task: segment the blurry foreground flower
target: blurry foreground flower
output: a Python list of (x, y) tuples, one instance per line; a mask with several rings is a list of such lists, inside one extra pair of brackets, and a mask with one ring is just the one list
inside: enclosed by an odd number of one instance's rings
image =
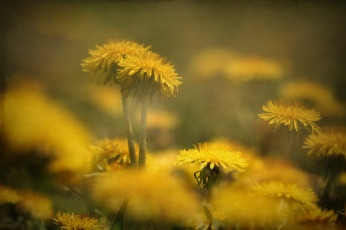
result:
[(73, 176), (77, 176), (88, 170), (90, 165), (91, 155), (88, 147), (90, 143), (91, 137), (86, 128), (67, 111), (50, 99), (46, 97), (39, 85), (31, 82), (25, 82), (7, 92), (5, 101), (4, 124), (5, 141), (9, 146), (11, 153), (24, 154), (34, 150), (39, 155), (50, 158), (48, 165), (49, 170), (54, 173), (67, 173), (70, 175), (69, 179), (74, 179)]
[(340, 103), (335, 97), (330, 89), (324, 85), (320, 84), (316, 82), (305, 80), (301, 80), (299, 81), (295, 81), (289, 82), (283, 85), (280, 90), (280, 93), (282, 97), (292, 100), (306, 100), (313, 103), (320, 112), (325, 116), (331, 116), (340, 115), (344, 114), (346, 109), (345, 106)]
[(314, 154), (318, 156), (330, 156), (334, 155), (336, 156), (340, 155), (346, 157), (346, 127), (327, 127), (323, 128), (321, 132), (314, 133), (309, 135), (305, 140), (303, 148), (309, 149), (308, 154)]
[(167, 174), (158, 172), (150, 172), (143, 170), (128, 170), (126, 171), (121, 171), (101, 177), (96, 178), (95, 182), (92, 186), (92, 194), (95, 199), (105, 205), (111, 211), (116, 212), (125, 200), (129, 199), (125, 215), (133, 218), (139, 221), (145, 221), (152, 220), (158, 223), (173, 223), (178, 222), (183, 223), (192, 221), (199, 210), (199, 206), (197, 200), (192, 191), (187, 190), (182, 183), (172, 176), (167, 177)]
[(253, 186), (253, 191), (257, 194), (263, 196), (271, 197), (279, 199), (284, 199), (289, 205), (305, 208), (314, 208), (318, 200), (317, 196), (312, 189), (306, 189), (299, 187), (295, 184), (284, 184), (280, 182), (273, 181), (264, 183)]
[(178, 154), (176, 165), (189, 164), (193, 166), (199, 165), (201, 170), (195, 173), (195, 177), (197, 180), (198, 184), (203, 183), (204, 187), (208, 188), (217, 183), (221, 180), (221, 174), (220, 170), (221, 166), (224, 168), (228, 168), (232, 171), (244, 172), (246, 167), (248, 167), (247, 159), (242, 157), (242, 153), (239, 151), (229, 151), (223, 144), (215, 143), (201, 143), (193, 149), (185, 150), (181, 150), (179, 156)]
[(304, 212), (299, 214), (297, 218), (299, 224), (330, 224), (336, 221), (337, 217), (337, 214), (332, 210), (322, 210), (321, 208), (317, 207), (308, 210), (308, 212)]
[(148, 96), (158, 95), (162, 97), (175, 97), (178, 92), (178, 87), (181, 83), (175, 71), (174, 66), (167, 62), (166, 59), (151, 51), (145, 51), (147, 52), (142, 52), (137, 55), (128, 56), (126, 59), (122, 59), (119, 63), (120, 69), (118, 73), (117, 79), (122, 87), (122, 90), (125, 95), (133, 95), (141, 99), (142, 99)]
[(258, 114), (259, 118), (265, 120), (269, 120), (269, 124), (275, 124), (275, 128), (281, 124), (288, 126), (290, 131), (294, 129), (298, 132), (301, 125), (302, 125), (307, 129), (310, 127), (313, 132), (321, 129), (313, 122), (315, 122), (321, 119), (320, 115), (316, 110), (306, 108), (305, 106), (297, 102), (290, 104), (283, 101), (273, 102), (270, 99), (265, 106), (263, 104), (262, 108), (266, 113), (262, 114)]
[(0, 185), (0, 204), (9, 203), (15, 204), (16, 203), (22, 199), (21, 195), (15, 190), (11, 188)]
[(104, 228), (99, 224), (97, 219), (90, 217), (87, 216), (82, 214), (76, 215), (73, 213), (63, 213), (57, 212), (56, 217), (52, 219), (53, 223), (60, 226), (62, 228), (60, 229), (69, 230), (99, 230)]
[(29, 212), (32, 217), (43, 220), (47, 220), (51, 218), (53, 215), (53, 206), (52, 202), (48, 197), (34, 193), (30, 191), (25, 191), (27, 192), (21, 192), (20, 194), (22, 198), (18, 203), (17, 205), (20, 211), (25, 212)]
[(90, 57), (84, 59), (81, 65), (83, 67), (83, 71), (89, 72), (91, 79), (97, 78), (97, 84), (115, 83), (116, 79), (116, 76), (118, 68), (118, 64), (122, 59), (128, 55), (133, 55), (147, 50), (151, 47), (144, 47), (144, 46), (131, 41), (127, 41), (119, 41), (118, 42), (110, 41), (102, 46), (97, 45), (95, 50), (89, 50)]

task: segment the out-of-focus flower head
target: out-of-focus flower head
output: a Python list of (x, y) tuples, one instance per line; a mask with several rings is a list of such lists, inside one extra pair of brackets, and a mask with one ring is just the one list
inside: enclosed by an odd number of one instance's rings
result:
[(22, 212), (26, 212), (30, 213), (31, 216), (37, 219), (43, 220), (47, 220), (51, 218), (53, 215), (53, 206), (52, 202), (48, 197), (29, 191), (22, 191), (24, 192), (20, 192), (21, 198), (22, 198), (17, 204), (18, 209)]
[(0, 186), (0, 205), (6, 203), (10, 203), (14, 204), (21, 200), (22, 198), (20, 194), (14, 189), (1, 185)]
[(262, 58), (250, 57), (248, 58), (235, 58), (228, 64), (227, 69), (227, 77), (230, 79), (241, 82), (245, 82), (250, 81), (256, 79), (280, 79), (283, 75), (284, 71), (282, 67), (274, 61), (264, 59)]
[(337, 214), (332, 210), (323, 210), (319, 207), (315, 207), (315, 208), (310, 209), (306, 212), (299, 213), (298, 217), (297, 215), (297, 220), (300, 225), (313, 224), (316, 228), (316, 224), (331, 224), (335, 222), (337, 218)]
[[(290, 211), (285, 208), (280, 208), (279, 203), (271, 198), (265, 197), (258, 197), (247, 187), (232, 185), (233, 184), (213, 191), (211, 203), (212, 207), (211, 211), (214, 218), (222, 221), (226, 226), (231, 228), (236, 226), (242, 229), (255, 228), (264, 229), (275, 226), (286, 225), (288, 212)], [(262, 207), (260, 211), (258, 207)]]
[(96, 178), (92, 186), (92, 196), (98, 201), (104, 204), (110, 211), (117, 211), (118, 209), (125, 200), (130, 199), (126, 209), (126, 214), (137, 220), (142, 221), (154, 220), (159, 223), (189, 222), (194, 220), (196, 214), (199, 210), (199, 205), (196, 198), (192, 192), (185, 188), (181, 182), (172, 176), (167, 177), (166, 173), (161, 173), (157, 171), (131, 170), (120, 171), (100, 177)]
[(175, 127), (178, 123), (178, 119), (173, 114), (168, 112), (169, 111), (162, 111), (148, 110), (147, 119), (147, 127), (148, 129), (152, 128), (165, 129), (171, 129)]
[(100, 225), (99, 226), (99, 221), (96, 219), (83, 214), (79, 214), (77, 215), (73, 213), (60, 213), (60, 210), (56, 215), (56, 217), (52, 218), (52, 222), (61, 227), (61, 229), (70, 230), (99, 230), (104, 228)]
[(97, 86), (92, 85), (93, 88), (88, 92), (91, 98), (90, 99), (96, 106), (110, 113), (120, 115), (118, 114), (122, 114), (122, 108), (121, 95), (119, 91), (111, 87), (105, 87), (101, 88)]
[[(97, 163), (106, 170), (112, 168), (112, 165), (116, 164), (117, 165), (125, 166), (125, 167), (130, 165), (130, 160), (128, 146), (128, 142), (126, 138), (122, 138), (116, 137), (112, 139), (106, 139), (98, 141), (97, 141), (95, 145), (91, 146), (93, 152), (96, 158)], [(137, 143), (135, 143), (135, 148), (138, 158), (138, 153), (139, 147)]]
[(303, 148), (309, 149), (308, 154), (314, 154), (317, 156), (344, 156), (346, 159), (346, 127), (324, 127), (321, 132), (311, 134), (305, 139)]
[(191, 70), (192, 74), (198, 76), (196, 77), (206, 78), (215, 76), (219, 74), (222, 75), (226, 75), (227, 71), (227, 67), (229, 63), (231, 63), (234, 58), (235, 55), (230, 51), (226, 49), (218, 49), (214, 48), (216, 49), (208, 49), (204, 50), (196, 55), (194, 57), (191, 62)]
[(42, 89), (38, 84), (31, 82), (25, 82), (7, 91), (4, 106), (4, 138), (11, 151), (11, 154), (20, 154), (27, 153), (33, 150), (40, 155), (51, 158), (48, 164), (49, 170), (54, 173), (67, 172), (71, 175), (70, 180), (74, 178), (72, 175), (83, 175), (79, 172), (86, 172), (90, 164), (91, 156), (88, 146), (90, 145), (91, 136), (85, 127), (68, 112), (54, 101), (45, 96)]
[(317, 131), (320, 129), (314, 122), (315, 122), (321, 119), (319, 112), (315, 111), (314, 109), (310, 109), (306, 107), (302, 104), (296, 101), (293, 103), (288, 103), (284, 101), (274, 102), (273, 103), (270, 99), (265, 106), (263, 104), (262, 109), (268, 113), (258, 114), (259, 118), (265, 120), (269, 120), (269, 124), (275, 124), (275, 127), (277, 127), (281, 124), (288, 127), (290, 131), (294, 129), (298, 132), (302, 124), (306, 129), (311, 128), (312, 132)]
[(117, 71), (119, 67), (118, 64), (121, 60), (129, 55), (133, 55), (148, 50), (150, 46), (146, 47), (132, 41), (127, 41), (123, 40), (118, 42), (110, 41), (102, 46), (97, 45), (95, 50), (89, 50), (89, 53), (91, 56), (83, 60), (82, 66), (84, 71), (89, 73), (92, 80), (96, 78), (97, 84), (101, 84), (112, 83), (116, 82), (116, 77)]
[(309, 188), (308, 189), (300, 187), (295, 184), (285, 184), (281, 182), (275, 181), (272, 181), (259, 184), (252, 187), (253, 192), (261, 196), (271, 197), (277, 199), (282, 199), (286, 201), (288, 205), (305, 209), (310, 208), (314, 208), (318, 200), (317, 196), (313, 190)]
[(301, 80), (299, 81), (295, 81), (289, 82), (283, 85), (280, 90), (280, 93), (282, 97), (292, 100), (306, 100), (315, 104), (316, 108), (325, 116), (336, 116), (345, 114), (346, 109), (345, 106), (335, 99), (333, 92), (329, 88), (324, 85), (320, 84), (316, 82), (305, 80)]
[(126, 96), (133, 95), (140, 98), (157, 95), (164, 98), (169, 98), (176, 97), (178, 92), (178, 87), (181, 83), (175, 71), (174, 66), (167, 62), (166, 59), (151, 51), (145, 51), (135, 55), (130, 55), (120, 61), (118, 64), (121, 67), (118, 72), (117, 79), (122, 88), (122, 91)]

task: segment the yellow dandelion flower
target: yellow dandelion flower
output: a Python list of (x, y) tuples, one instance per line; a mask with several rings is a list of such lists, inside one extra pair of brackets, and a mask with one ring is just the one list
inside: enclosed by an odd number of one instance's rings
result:
[[(98, 141), (95, 145), (92, 146), (92, 148), (98, 163), (99, 164), (106, 169), (108, 166), (113, 164), (114, 163), (126, 166), (130, 166), (130, 159), (128, 147), (128, 143), (126, 138), (120, 138), (116, 137), (112, 139), (106, 139)], [(138, 144), (135, 144), (136, 153), (138, 158), (138, 151), (139, 149)]]
[(305, 139), (303, 148), (309, 149), (308, 154), (314, 153), (318, 156), (342, 155), (346, 158), (346, 127), (326, 127), (320, 132), (311, 134)]
[(281, 199), (282, 198), (292, 204), (297, 204), (303, 207), (308, 208), (315, 207), (318, 200), (317, 196), (312, 189), (308, 188), (309, 189), (302, 188), (294, 184), (284, 184), (280, 182), (274, 181), (263, 183), (253, 186), (253, 191), (257, 194), (263, 196), (272, 197)]
[(0, 185), (0, 204), (9, 203), (15, 204), (16, 203), (22, 199), (22, 198), (19, 193), (15, 190), (11, 188)]
[(295, 102), (290, 104), (283, 101), (277, 102), (272, 102), (270, 99), (265, 106), (263, 104), (262, 109), (268, 113), (258, 114), (259, 118), (265, 120), (269, 120), (269, 124), (275, 124), (275, 128), (281, 124), (288, 126), (290, 131), (294, 129), (298, 132), (301, 124), (307, 129), (310, 127), (312, 131), (318, 131), (319, 127), (313, 122), (315, 122), (321, 119), (319, 112), (315, 111), (316, 110), (306, 108), (306, 107), (298, 102)]
[(82, 124), (65, 109), (46, 96), (42, 89), (37, 83), (31, 82), (23, 82), (7, 91), (4, 106), (4, 138), (12, 152), (19, 154), (27, 153), (33, 150), (42, 156), (51, 158), (48, 164), (49, 170), (54, 173), (73, 173), (73, 177), (67, 179), (76, 179), (89, 169), (91, 154), (88, 148), (91, 140), (91, 136), (85, 126)]
[(117, 65), (122, 59), (128, 55), (132, 55), (137, 54), (140, 52), (148, 50), (151, 47), (145, 47), (132, 41), (127, 41), (123, 40), (118, 42), (110, 41), (102, 46), (97, 45), (95, 50), (89, 50), (90, 57), (84, 59), (81, 65), (83, 67), (83, 71), (89, 72), (91, 79), (97, 78), (97, 84), (105, 84), (109, 82), (111, 83), (116, 80), (115, 76), (117, 72), (118, 67)]
[(155, 94), (165, 97), (175, 97), (178, 92), (178, 87), (181, 83), (175, 71), (174, 66), (166, 62), (166, 59), (151, 51), (146, 51), (139, 54), (129, 56), (125, 59), (122, 59), (118, 64), (121, 68), (117, 77), (118, 82), (122, 87), (123, 92), (127, 95), (135, 95), (141, 98), (147, 96), (152, 96)]
[(321, 208), (317, 207), (316, 207), (312, 209), (307, 210), (309, 211), (300, 213), (297, 217), (297, 220), (299, 224), (307, 224), (312, 223), (325, 224), (329, 224), (335, 222), (337, 218), (337, 214), (332, 210), (322, 210)]
[(38, 194), (34, 193), (30, 191), (24, 191), (26, 192), (21, 192), (20, 194), (22, 198), (17, 204), (19, 210), (25, 212), (29, 212), (32, 217), (43, 220), (47, 220), (51, 218), (53, 215), (53, 206), (52, 202), (48, 197)]
[[(211, 204), (211, 212), (213, 217), (223, 222), (230, 230), (233, 226), (237, 226), (241, 229), (267, 229), (276, 225), (285, 225), (287, 221), (288, 215), (293, 214), (286, 208), (280, 208), (278, 202), (268, 197), (259, 197), (254, 194), (246, 187), (241, 187), (231, 184), (217, 190), (213, 190)], [(258, 208), (263, 207), (260, 211)]]
[(76, 215), (73, 213), (60, 213), (60, 210), (52, 220), (55, 224), (60, 226), (62, 228), (60, 229), (71, 230), (97, 230), (102, 229), (104, 228), (100, 225), (98, 220), (94, 218), (81, 214)]
[(120, 92), (111, 87), (106, 87), (102, 88), (92, 85), (89, 86), (93, 87), (88, 94), (90, 95), (90, 101), (96, 106), (110, 113), (119, 115), (122, 114), (122, 109), (123, 111), (122, 104), (122, 100)]
[(171, 129), (175, 127), (178, 123), (178, 119), (172, 114), (167, 111), (159, 111), (149, 110), (147, 116), (147, 126), (150, 130), (150, 128), (167, 129)]
[(244, 172), (246, 167), (248, 167), (247, 159), (242, 157), (242, 153), (239, 151), (231, 151), (233, 152), (227, 150), (224, 145), (216, 143), (211, 143), (205, 142), (207, 143), (199, 143), (197, 148), (195, 145), (195, 149), (181, 150), (177, 158), (177, 165), (187, 164), (191, 164), (192, 166), (199, 165), (201, 169), (207, 166), (212, 169), (216, 166), (226, 168), (230, 168), (239, 172)]
[(92, 186), (92, 197), (103, 204), (111, 211), (117, 211), (126, 198), (130, 200), (126, 209), (126, 214), (137, 220), (144, 221), (153, 220), (161, 223), (184, 222), (188, 222), (194, 220), (196, 214), (199, 210), (199, 205), (193, 192), (188, 189), (178, 180), (173, 176), (167, 176), (167, 174), (159, 171), (134, 170), (118, 171), (101, 177), (97, 177)]
[(305, 80), (295, 81), (289, 82), (283, 85), (280, 90), (280, 94), (285, 98), (293, 100), (307, 100), (315, 104), (316, 106), (322, 114), (322, 115), (329, 116), (341, 115), (345, 113), (346, 108), (337, 100), (333, 94), (332, 90), (324, 85), (316, 82)]
[(228, 64), (227, 69), (227, 77), (233, 80), (240, 81), (249, 81), (255, 79), (278, 79), (282, 77), (284, 72), (282, 67), (274, 61), (264, 59), (262, 58), (250, 57), (248, 58), (237, 58), (233, 60)]

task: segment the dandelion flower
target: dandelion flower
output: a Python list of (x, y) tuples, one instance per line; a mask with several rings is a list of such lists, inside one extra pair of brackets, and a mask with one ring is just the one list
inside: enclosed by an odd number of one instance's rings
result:
[(216, 143), (209, 143), (200, 143), (193, 149), (185, 150), (181, 150), (177, 158), (177, 165), (187, 164), (191, 164), (192, 166), (199, 165), (201, 169), (207, 166), (212, 170), (215, 166), (219, 167), (221, 166), (224, 168), (232, 168), (232, 169), (240, 172), (244, 172), (246, 167), (248, 167), (247, 159), (242, 157), (242, 153), (239, 151), (231, 151), (233, 152), (227, 150), (224, 145)]
[(119, 171), (96, 178), (95, 182), (92, 186), (92, 195), (94, 199), (102, 203), (111, 211), (117, 211), (126, 198), (130, 200), (126, 209), (126, 214), (137, 220), (142, 221), (154, 220), (161, 223), (168, 223), (194, 220), (196, 214), (199, 210), (199, 205), (193, 192), (184, 187), (182, 183), (172, 175), (168, 176), (164, 173), (157, 171), (135, 170), (128, 170), (124, 171)]
[(136, 55), (129, 56), (125, 59), (122, 59), (118, 64), (121, 68), (118, 73), (117, 79), (122, 88), (124, 95), (134, 95), (140, 98), (147, 96), (152, 96), (155, 94), (165, 97), (175, 97), (178, 92), (178, 87), (181, 83), (175, 71), (174, 66), (166, 62), (166, 59), (151, 51), (146, 51)]
[(263, 196), (271, 197), (280, 199), (282, 198), (292, 204), (296, 204), (301, 206), (307, 208), (315, 207), (318, 200), (317, 196), (312, 189), (305, 189), (300, 187), (295, 184), (284, 184), (280, 182), (274, 181), (263, 183), (253, 186), (253, 191), (257, 194)]
[(277, 102), (272, 102), (270, 99), (265, 106), (264, 104), (262, 108), (266, 113), (262, 114), (258, 114), (259, 117), (264, 120), (269, 120), (269, 124), (275, 124), (275, 128), (281, 124), (288, 126), (290, 131), (294, 129), (298, 132), (300, 128), (301, 123), (307, 130), (309, 126), (312, 131), (316, 131), (320, 128), (313, 122), (315, 122), (321, 119), (320, 115), (316, 110), (306, 108), (306, 107), (298, 102), (295, 102), (291, 104), (287, 103), (283, 101)]
[(308, 210), (308, 212), (304, 212), (299, 214), (297, 218), (298, 223), (301, 224), (317, 223), (322, 224), (329, 224), (335, 222), (337, 218), (337, 214), (332, 210), (322, 210), (321, 208), (317, 207)]
[(314, 133), (309, 135), (305, 140), (303, 148), (309, 149), (308, 154), (314, 153), (318, 156), (325, 156), (340, 155), (346, 157), (346, 127), (327, 127), (323, 128), (321, 132)]
[(20, 194), (22, 198), (18, 203), (17, 205), (19, 209), (20, 210), (24, 212), (29, 212), (32, 217), (43, 220), (47, 220), (51, 218), (53, 215), (53, 206), (52, 202), (48, 197), (29, 191), (25, 191), (20, 193)]
[(19, 193), (15, 190), (8, 187), (7, 187), (0, 185), (0, 204), (9, 203), (15, 204), (16, 203), (22, 199), (22, 198)]
[(103, 229), (103, 227), (102, 226), (98, 224), (98, 220), (96, 219), (82, 214), (76, 215), (73, 213), (62, 213), (58, 212), (55, 218), (52, 219), (53, 223), (57, 224), (58, 225), (63, 229), (68, 230), (96, 230)]
[(83, 67), (83, 71), (89, 72), (91, 79), (97, 78), (97, 83), (100, 84), (112, 83), (116, 80), (115, 76), (117, 72), (118, 66), (117, 64), (125, 57), (128, 55), (132, 55), (137, 54), (140, 52), (148, 50), (151, 47), (145, 47), (132, 41), (124, 41), (126, 40), (117, 42), (110, 41), (102, 46), (97, 45), (95, 50), (89, 50), (90, 57), (84, 59), (81, 65)]

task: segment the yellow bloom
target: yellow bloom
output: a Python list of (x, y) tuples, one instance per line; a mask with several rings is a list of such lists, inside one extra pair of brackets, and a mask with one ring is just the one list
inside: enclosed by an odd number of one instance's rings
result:
[(178, 92), (178, 87), (181, 83), (175, 71), (174, 66), (166, 62), (166, 59), (151, 51), (146, 51), (139, 54), (129, 56), (125, 59), (122, 59), (118, 64), (121, 68), (117, 77), (117, 79), (125, 95), (134, 95), (141, 98), (144, 96), (152, 96), (155, 94), (165, 97), (175, 97)]
[(301, 214), (297, 216), (298, 223), (302, 224), (317, 223), (321, 224), (322, 223), (329, 224), (335, 222), (337, 218), (337, 214), (332, 210), (322, 210), (321, 208), (317, 207), (308, 210), (308, 212), (299, 213)]
[(172, 114), (166, 111), (158, 111), (148, 110), (147, 119), (147, 126), (150, 130), (150, 128), (167, 129), (171, 129), (175, 127), (178, 123), (178, 119)]
[(126, 209), (126, 214), (137, 220), (144, 221), (153, 220), (160, 223), (167, 223), (184, 221), (190, 221), (194, 219), (196, 214), (199, 210), (199, 206), (197, 200), (192, 191), (185, 188), (181, 182), (171, 175), (167, 177), (167, 173), (163, 173), (159, 171), (128, 170), (126, 171), (119, 171), (96, 178), (95, 183), (92, 184), (92, 196), (99, 201), (112, 211), (117, 211), (124, 200), (129, 199), (128, 205)]
[(19, 209), (20, 210), (24, 212), (29, 212), (32, 217), (43, 220), (47, 220), (51, 218), (53, 215), (53, 206), (52, 202), (49, 198), (42, 195), (37, 194), (30, 191), (24, 191), (26, 192), (21, 192), (20, 194), (22, 198), (18, 203), (17, 205)]
[(118, 62), (128, 55), (138, 54), (140, 52), (148, 50), (151, 47), (145, 47), (136, 43), (132, 41), (127, 41), (123, 40), (118, 42), (110, 41), (102, 46), (97, 45), (95, 50), (89, 50), (90, 57), (84, 59), (81, 65), (83, 67), (83, 71), (89, 72), (91, 79), (97, 78), (97, 84), (105, 84), (109, 82), (111, 83), (116, 80), (116, 75), (118, 67)]
[(258, 114), (259, 117), (264, 120), (269, 120), (269, 124), (275, 124), (275, 128), (281, 124), (288, 126), (290, 131), (294, 129), (298, 132), (300, 127), (299, 123), (301, 123), (307, 130), (309, 126), (313, 132), (320, 129), (314, 122), (315, 122), (321, 119), (320, 115), (316, 110), (306, 108), (305, 106), (297, 102), (290, 104), (283, 101), (273, 103), (270, 99), (266, 105), (262, 105), (262, 109), (268, 113)]
[(253, 187), (253, 191), (257, 194), (263, 196), (271, 197), (280, 199), (282, 198), (294, 205), (298, 205), (307, 208), (315, 207), (318, 200), (317, 196), (312, 189), (305, 189), (300, 187), (295, 184), (284, 184), (280, 182), (274, 181), (270, 181), (270, 182), (258, 184)]
[[(52, 100), (47, 98), (40, 86), (32, 82), (24, 82), (19, 85), (7, 91), (4, 106), (4, 126), (5, 140), (8, 145), (12, 153), (22, 154), (27, 153), (33, 150), (44, 157), (49, 157), (48, 167), (51, 172), (56, 173), (73, 173), (74, 176), (83, 175), (79, 172), (86, 172), (90, 163), (91, 157), (88, 147), (90, 144), (91, 137), (86, 127), (82, 124), (67, 111)], [(71, 179), (78, 177), (68, 177)]]
[(327, 127), (323, 128), (321, 132), (310, 134), (305, 140), (303, 148), (311, 149), (307, 153), (309, 154), (315, 153), (318, 156), (341, 155), (346, 156), (346, 127)]
[(280, 90), (280, 94), (285, 98), (293, 100), (307, 100), (315, 104), (321, 113), (326, 116), (341, 115), (345, 113), (345, 106), (340, 103), (334, 96), (332, 91), (324, 85), (320, 84), (316, 82), (305, 80), (298, 81), (294, 81), (287, 83), (282, 86)]
[[(114, 163), (119, 164), (124, 166), (128, 166), (130, 163), (130, 159), (128, 147), (128, 143), (126, 138), (121, 138), (115, 137), (117, 138), (110, 139), (106, 139), (98, 141), (92, 148), (98, 163), (103, 167), (106, 169), (108, 167), (112, 167), (110, 166)], [(135, 144), (136, 153), (138, 158), (138, 151), (139, 149), (138, 144)]]
[(0, 204), (6, 203), (10, 203), (14, 204), (21, 200), (22, 198), (19, 193), (15, 190), (8, 187), (7, 187), (0, 185)]
[(177, 165), (187, 164), (191, 164), (192, 166), (199, 165), (201, 169), (207, 166), (212, 170), (215, 166), (219, 167), (228, 168), (241, 172), (244, 172), (246, 167), (248, 167), (247, 159), (242, 157), (242, 153), (239, 151), (228, 151), (224, 145), (216, 143), (209, 143), (199, 143), (198, 147), (195, 145), (195, 149), (181, 150), (177, 158)]
[(68, 230), (96, 230), (103, 229), (103, 227), (102, 226), (98, 224), (98, 220), (94, 218), (89, 217), (82, 214), (76, 215), (73, 213), (63, 213), (57, 212), (56, 217), (52, 219), (53, 222), (58, 225), (63, 229)]
[(251, 57), (247, 58), (237, 58), (231, 61), (227, 67), (227, 77), (233, 80), (240, 81), (249, 81), (255, 79), (278, 79), (282, 77), (283, 71), (282, 67), (273, 61), (264, 59), (262, 58)]

